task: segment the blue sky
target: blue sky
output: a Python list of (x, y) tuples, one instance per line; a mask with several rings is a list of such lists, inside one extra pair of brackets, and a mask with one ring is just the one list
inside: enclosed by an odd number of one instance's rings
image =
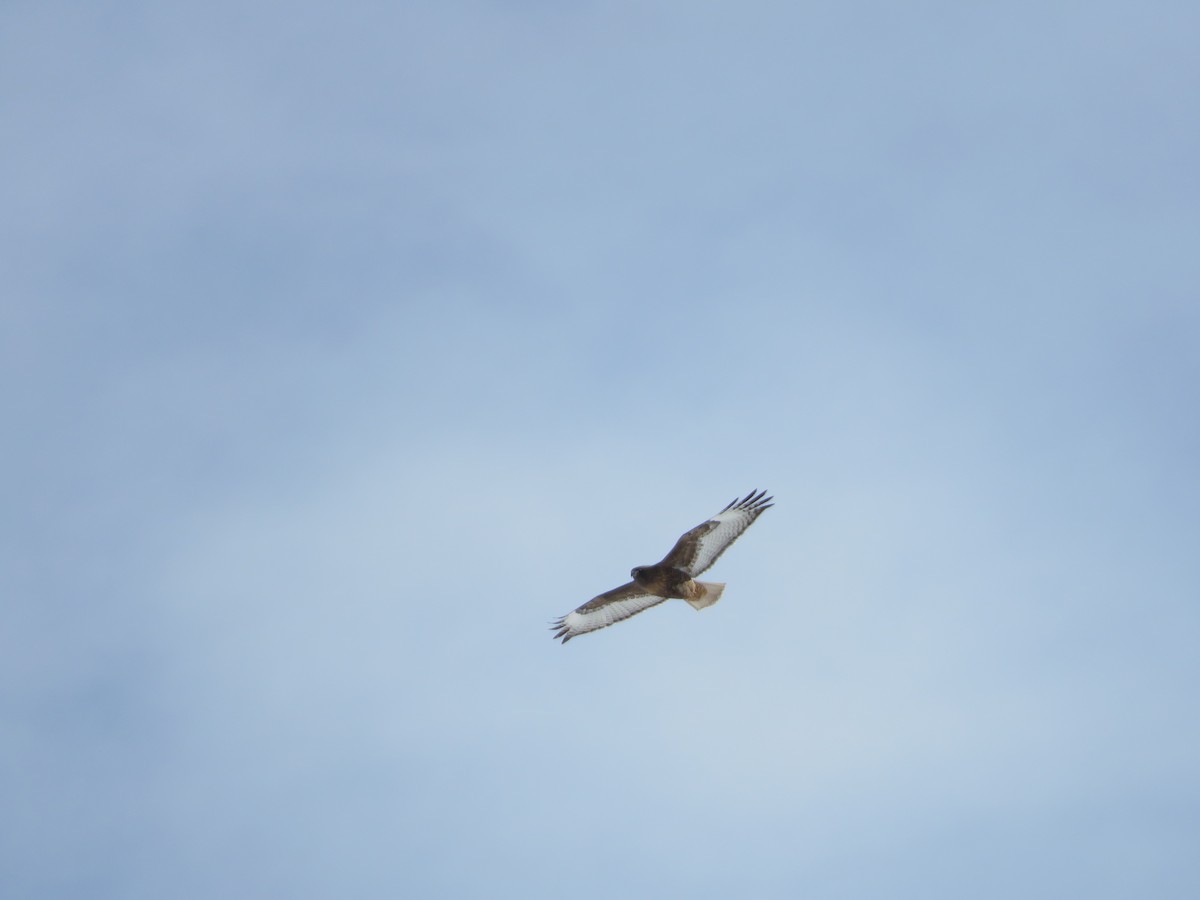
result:
[[(0, 893), (42, 898), (510, 896), (514, 897), (1185, 898), (1200, 893), (1200, 654), (1200, 425), (1194, 393), (1200, 380), (1200, 15), (1190, 3), (827, 4), (743, 3), (216, 3), (11, 3), (0, 9), (2, 391)], [(729, 584), (721, 604), (700, 614), (674, 603), (562, 647), (546, 624), (661, 556), (682, 532), (756, 486), (778, 501), (711, 573)]]

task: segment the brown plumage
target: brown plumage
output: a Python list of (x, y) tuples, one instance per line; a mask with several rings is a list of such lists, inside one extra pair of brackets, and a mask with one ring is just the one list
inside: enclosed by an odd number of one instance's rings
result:
[(669, 599), (683, 599), (698, 610), (714, 605), (722, 595), (725, 584), (696, 581), (695, 577), (709, 568), (719, 557), (772, 503), (764, 490), (731, 502), (720, 513), (682, 535), (668, 554), (657, 564), (636, 567), (630, 572), (633, 581), (599, 595), (553, 623), (554, 636), (564, 643), (576, 636), (608, 626)]

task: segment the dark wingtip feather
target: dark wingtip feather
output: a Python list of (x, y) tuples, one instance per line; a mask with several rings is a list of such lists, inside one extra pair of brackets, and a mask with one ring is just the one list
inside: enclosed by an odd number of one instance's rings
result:
[(741, 509), (762, 511), (770, 507), (773, 497), (766, 496), (767, 490), (754, 489), (743, 498), (736, 498), (721, 510), (722, 513), (733, 509)]
[(773, 497), (767, 496), (767, 490), (762, 490), (754, 489), (742, 499), (735, 502), (738, 509), (756, 510), (760, 511), (766, 509), (771, 503)]

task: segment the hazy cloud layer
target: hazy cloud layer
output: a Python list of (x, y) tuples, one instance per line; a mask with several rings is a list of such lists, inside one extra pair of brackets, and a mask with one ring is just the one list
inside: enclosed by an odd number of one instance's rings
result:
[[(888, 4), (262, 4), (12, 4), (0, 12), (1, 240), (0, 409), (7, 425), (0, 490), (2, 893), (16, 897), (326, 896), (1193, 897), (1200, 888), (1200, 728), (1197, 724), (1200, 455), (1199, 157), (1200, 15), (1187, 3), (896, 7)], [(730, 585), (721, 604), (701, 615), (674, 603), (561, 648), (545, 624), (664, 553), (678, 534), (754, 486), (772, 489), (778, 503), (712, 572)]]

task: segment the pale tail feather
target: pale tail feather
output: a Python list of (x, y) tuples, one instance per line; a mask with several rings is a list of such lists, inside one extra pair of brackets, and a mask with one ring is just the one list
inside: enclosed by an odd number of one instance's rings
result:
[(704, 588), (704, 592), (699, 598), (686, 600), (694, 609), (701, 610), (713, 605), (720, 599), (725, 587), (724, 583), (697, 582), (695, 583)]

